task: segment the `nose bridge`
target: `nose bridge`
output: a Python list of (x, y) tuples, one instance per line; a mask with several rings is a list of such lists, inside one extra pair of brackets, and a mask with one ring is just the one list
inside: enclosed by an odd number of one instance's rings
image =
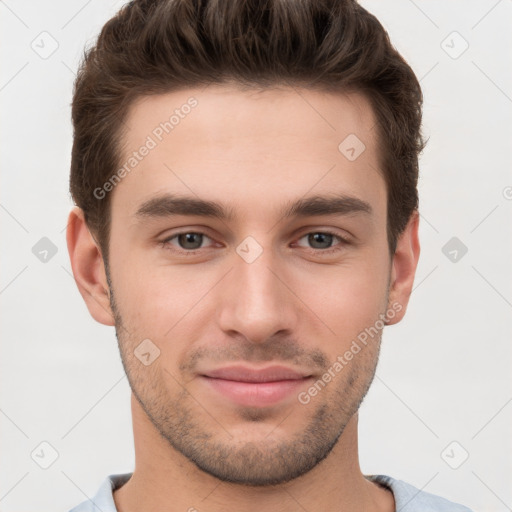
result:
[(247, 237), (236, 249), (233, 259), (234, 268), (228, 275), (229, 283), (224, 290), (221, 300), (222, 304), (220, 315), (221, 327), (226, 331), (236, 331), (254, 342), (263, 342), (271, 336), (282, 330), (294, 330), (296, 320), (291, 293), (278, 277), (281, 266), (269, 243), (264, 246), (252, 237)]

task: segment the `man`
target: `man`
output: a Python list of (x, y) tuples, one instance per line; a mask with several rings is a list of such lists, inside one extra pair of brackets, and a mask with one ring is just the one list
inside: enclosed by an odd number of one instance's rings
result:
[(351, 0), (262, 1), (132, 1), (104, 26), (95, 47), (88, 51), (78, 73), (73, 100), (74, 140), (70, 188), (77, 207), (70, 213), (67, 240), (75, 280), (91, 314), (100, 324), (115, 325), (122, 360), (131, 388), (136, 461), (134, 473), (109, 475), (94, 498), (72, 509), (76, 512), (99, 509), (104, 512), (302, 510), (383, 511), (464, 511), (468, 509), (384, 475), (363, 475), (359, 467), (357, 436), (358, 410), (375, 374), (383, 326), (398, 323), (405, 315), (419, 256), (417, 179), (419, 154), (425, 144), (420, 133), (422, 94), (414, 73), (393, 47), (378, 20)]

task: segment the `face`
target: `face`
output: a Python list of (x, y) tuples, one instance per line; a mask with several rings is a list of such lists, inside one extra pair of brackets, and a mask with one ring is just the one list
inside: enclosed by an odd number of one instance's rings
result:
[(109, 268), (110, 297), (122, 359), (134, 396), (163, 438), (198, 467), (222, 480), (251, 485), (268, 485), (287, 481), (309, 471), (329, 454), (367, 392), (375, 372), (384, 317), (397, 306), (388, 303), (391, 263), (386, 235), (386, 186), (379, 169), (373, 113), (362, 95), (338, 95), (295, 89), (244, 91), (229, 86), (212, 86), (139, 99), (130, 109), (122, 161), (129, 164), (113, 189)]

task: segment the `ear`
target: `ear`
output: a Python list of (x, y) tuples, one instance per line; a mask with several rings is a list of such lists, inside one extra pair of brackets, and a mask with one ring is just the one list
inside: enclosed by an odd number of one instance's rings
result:
[(115, 325), (114, 318), (110, 305), (109, 290), (107, 282), (103, 258), (98, 245), (91, 234), (86, 224), (83, 212), (80, 208), (74, 207), (70, 213), (67, 228), (67, 243), (73, 274), (77, 285), (90, 313), (94, 319), (100, 323), (111, 326)]
[(391, 325), (399, 322), (405, 314), (412, 289), (416, 270), (420, 253), (420, 247), (418, 234), (419, 220), (419, 213), (416, 209), (411, 216), (407, 225), (403, 232), (398, 239), (395, 253), (393, 257), (388, 302), (388, 309), (393, 310), (396, 314), (387, 320), (386, 324)]

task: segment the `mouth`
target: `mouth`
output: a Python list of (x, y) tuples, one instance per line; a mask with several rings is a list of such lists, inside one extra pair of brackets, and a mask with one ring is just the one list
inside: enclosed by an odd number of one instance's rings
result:
[(200, 377), (213, 391), (238, 405), (256, 407), (266, 407), (277, 404), (295, 394), (311, 380), (313, 376), (287, 367), (274, 365), (256, 369), (243, 366), (233, 366), (215, 369), (204, 372)]

